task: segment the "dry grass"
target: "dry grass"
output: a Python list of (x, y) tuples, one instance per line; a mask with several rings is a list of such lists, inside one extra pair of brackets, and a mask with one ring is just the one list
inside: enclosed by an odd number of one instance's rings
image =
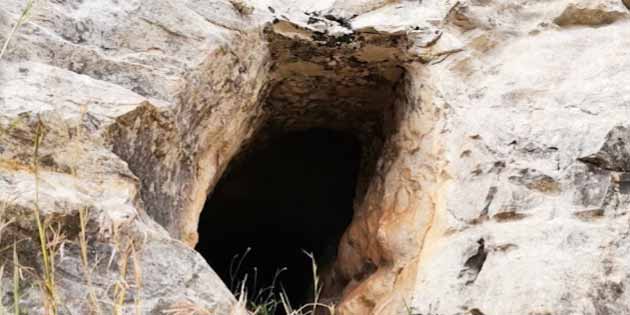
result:
[(95, 315), (99, 315), (102, 314), (96, 295), (92, 279), (92, 269), (90, 268), (88, 256), (88, 244), (86, 236), (87, 223), (88, 211), (85, 207), (79, 210), (80, 225), (79, 240), (81, 259), (82, 266), (87, 287), (88, 287), (88, 297), (92, 310)]
[[(310, 253), (305, 252), (311, 261), (313, 280), (313, 301), (294, 309), (289, 300), (288, 295), (282, 288), (277, 280), (280, 275), (285, 269), (281, 269), (277, 271), (272, 282), (269, 286), (259, 289), (255, 294), (249, 295), (245, 288), (249, 280), (249, 275), (246, 273), (232, 290), (238, 299), (233, 308), (232, 313), (236, 315), (240, 310), (247, 309), (248, 315), (275, 315), (278, 311), (282, 311), (287, 315), (314, 315), (323, 310), (326, 314), (335, 315), (335, 305), (329, 304), (321, 303), (319, 299), (321, 294), (321, 287), (318, 275), (317, 265), (314, 256)], [(211, 311), (190, 301), (183, 301), (174, 304), (163, 313), (170, 315), (209, 315), (213, 314)], [(236, 278), (244, 260), (251, 249), (248, 248), (243, 255), (237, 255), (233, 257), (230, 272), (230, 277), (232, 281)], [(276, 286), (280, 286), (281, 290), (278, 294)], [(254, 273), (258, 272), (254, 268)], [(255, 274), (253, 278), (257, 278)]]
[[(311, 261), (313, 285), (313, 301), (297, 307), (292, 306), (287, 293), (278, 281), (279, 276), (286, 269), (281, 269), (277, 271), (271, 284), (267, 287), (261, 289), (253, 295), (248, 298), (247, 292), (244, 289), (248, 280), (248, 275), (243, 276), (243, 280), (239, 284), (239, 290), (235, 292), (240, 301), (248, 301), (246, 304), (252, 315), (275, 315), (278, 310), (282, 310), (287, 315), (315, 315), (321, 310), (330, 315), (335, 315), (335, 306), (331, 304), (321, 303), (320, 298), (322, 290), (318, 273), (317, 263), (312, 253), (304, 252)], [(243, 256), (238, 259), (237, 267), (232, 271), (238, 272), (246, 255), (249, 251), (249, 248)], [(281, 287), (278, 293), (277, 286)]]
[[(4, 222), (4, 216), (7, 206), (7, 202), (0, 203), (0, 244), (2, 244), (2, 240), (3, 232), (14, 220), (7, 221), (9, 222)], [(2, 280), (4, 277), (4, 273), (6, 264), (4, 262), (0, 267), (0, 297), (3, 297), (5, 288), (3, 286), (4, 282)], [(15, 271), (15, 266), (17, 266), (17, 256), (15, 248), (17, 247), (15, 241), (13, 244), (5, 248), (0, 249), (0, 253), (13, 247), (13, 259), (14, 273)], [(3, 303), (0, 300), (0, 315), (9, 314)], [(14, 302), (14, 310), (17, 303)], [(14, 292), (17, 290), (14, 286)], [(19, 286), (19, 278), (17, 283)], [(17, 306), (17, 310), (19, 310), (19, 306)], [(15, 280), (14, 283), (15, 286)]]
[(17, 21), (14, 26), (11, 30), (6, 39), (0, 51), (0, 60), (6, 52), (10, 42), (21, 25), (27, 21), (30, 16), (34, 4), (34, 0), (27, 0), (26, 5)]
[[(141, 309), (142, 302), (141, 298), (142, 280), (142, 275), (140, 262), (135, 243), (131, 240), (125, 239), (115, 230), (113, 239), (115, 251), (119, 256), (117, 263), (119, 272), (119, 277), (114, 286), (114, 315), (121, 315), (126, 314), (124, 311), (125, 301), (128, 293), (131, 289), (135, 290), (134, 299), (134, 311), (137, 315), (142, 314)], [(133, 271), (133, 283), (129, 283), (128, 279), (130, 264)]]
[(209, 310), (196, 304), (192, 302), (186, 301), (181, 301), (183, 302), (178, 302), (173, 305), (168, 309), (163, 312), (164, 314), (173, 315), (212, 315)]
[(39, 170), (39, 151), (44, 135), (43, 123), (38, 119), (34, 142), (33, 165), (33, 169), (35, 177), (35, 204), (34, 211), (35, 223), (37, 228), (44, 272), (44, 276), (42, 288), (45, 298), (46, 296), (45, 306), (46, 310), (49, 314), (56, 315), (58, 312), (56, 287), (55, 278), (55, 247), (61, 242), (61, 235), (57, 232), (60, 230), (52, 230), (53, 244), (49, 244), (47, 232), (47, 224), (41, 220), (39, 202), (40, 183)]
[[(23, 281), (25, 271), (41, 290), (42, 304), (46, 315), (58, 315), (61, 309), (67, 309), (65, 303), (60, 299), (55, 276), (56, 259), (63, 256), (63, 246), (68, 241), (61, 223), (52, 224), (49, 220), (42, 218), (40, 204), (40, 150), (45, 137), (45, 127), (42, 120), (37, 117), (33, 139), (32, 164), (24, 166), (33, 174), (35, 181), (35, 190), (33, 214), (36, 237), (15, 241), (5, 248), (0, 248), (0, 252), (13, 248), (13, 309), (10, 313), (17, 314), (23, 314), (24, 310), (20, 309), (21, 290), (20, 286)], [(110, 304), (113, 310), (112, 314), (118, 315), (127, 314), (124, 308), (126, 304), (126, 297), (130, 289), (135, 289), (134, 306), (136, 315), (142, 315), (142, 302), (140, 293), (142, 286), (142, 275), (140, 261), (135, 244), (121, 237), (116, 232), (113, 241), (115, 250), (112, 259), (118, 253), (118, 266), (119, 274), (114, 286), (114, 296), (113, 301), (108, 298), (99, 300), (92, 278), (94, 261), (90, 262), (89, 251), (90, 246), (87, 237), (87, 227), (90, 214), (88, 208), (83, 208), (79, 211), (79, 229), (77, 239), (78, 246), (80, 250), (80, 260), (86, 286), (87, 299), (90, 309), (90, 314), (100, 315), (104, 313), (101, 307), (104, 303)], [(20, 242), (30, 240), (34, 241), (38, 246), (40, 268), (28, 268), (20, 265)], [(15, 221), (11, 220), (7, 222), (0, 220), (0, 240), (3, 240), (2, 235), (6, 228)], [(8, 201), (0, 203), (0, 219), (5, 218)], [(133, 285), (127, 282), (128, 271), (133, 271)], [(5, 309), (0, 308), (0, 315), (9, 314)], [(5, 265), (0, 266), (3, 275), (5, 270)], [(95, 261), (100, 261), (96, 256)]]
[[(3, 303), (0, 302), (0, 314), (8, 314), (8, 312), (4, 306)], [(4, 282), (0, 281), (0, 296), (4, 296), (4, 292), (3, 283)], [(4, 275), (4, 265), (0, 265), (0, 279), (2, 279)]]
[[(47, 220), (42, 219), (40, 204), (40, 149), (45, 137), (44, 123), (38, 118), (33, 142), (32, 161), (31, 169), (35, 177), (35, 196), (33, 214), (37, 237), (32, 240), (37, 243), (41, 261), (40, 275), (35, 269), (21, 266), (17, 241), (5, 249), (13, 249), (13, 314), (22, 314), (20, 309), (21, 285), (24, 280), (24, 272), (34, 275), (42, 292), (42, 301), (46, 314), (57, 315), (64, 306), (57, 288), (55, 273), (56, 261), (67, 239), (60, 224), (53, 225)], [(80, 251), (80, 261), (86, 287), (86, 294), (90, 309), (90, 314), (101, 315), (103, 303), (110, 303), (114, 315), (128, 314), (126, 298), (130, 290), (135, 290), (134, 299), (134, 311), (136, 315), (142, 315), (142, 272), (137, 250), (133, 241), (122, 239), (117, 231), (114, 231), (113, 245), (115, 250), (111, 257), (119, 256), (117, 262), (119, 274), (114, 286), (114, 299), (100, 300), (93, 282), (93, 270), (90, 262), (89, 251), (90, 247), (87, 237), (87, 228), (90, 215), (88, 208), (81, 208), (79, 212), (79, 224), (78, 243)], [(321, 286), (315, 259), (312, 254), (304, 252), (312, 262), (313, 300), (309, 303), (296, 307), (291, 304), (288, 295), (276, 281), (283, 270), (278, 270), (271, 285), (254, 292), (249, 297), (245, 289), (248, 279), (246, 274), (238, 283), (236, 277), (232, 277), (232, 287), (237, 289), (235, 293), (238, 299), (234, 310), (248, 309), (250, 315), (275, 315), (277, 311), (283, 311), (288, 315), (314, 315), (322, 310), (331, 315), (335, 314), (335, 306), (320, 302)], [(173, 315), (210, 315), (212, 311), (188, 301), (184, 301), (175, 304), (163, 313)], [(249, 250), (236, 263), (233, 274), (237, 275)], [(14, 221), (0, 222), (0, 240), (2, 240), (2, 232)], [(6, 265), (0, 265), (0, 279), (4, 274)], [(0, 303), (0, 314), (8, 314), (7, 310)], [(0, 214), (4, 211), (5, 204), (0, 204)], [(0, 284), (0, 297), (5, 288)], [(4, 44), (3, 53), (8, 43), (8, 39)], [(28, 11), (33, 4), (29, 1)], [(72, 173), (76, 176), (76, 168)], [(22, 17), (28, 17), (27, 12)]]
[(17, 253), (17, 247), (15, 243), (13, 245), (13, 264), (14, 268), (13, 273), (13, 288), (14, 310), (14, 315), (20, 315), (20, 287), (21, 271)]
[[(40, 193), (40, 167), (39, 162), (40, 148), (45, 136), (43, 122), (38, 118), (33, 145), (33, 165), (13, 165), (14, 161), (8, 161), (0, 160), (0, 167), (32, 171), (35, 177), (35, 197), (33, 214), (37, 237), (33, 241), (38, 243), (42, 274), (38, 274), (34, 269), (20, 266), (18, 244), (21, 240), (13, 243), (0, 251), (13, 249), (13, 313), (17, 315), (24, 311), (20, 309), (21, 290), (20, 285), (24, 278), (24, 271), (32, 274), (42, 292), (42, 303), (46, 314), (57, 315), (64, 304), (60, 302), (55, 276), (56, 259), (59, 255), (66, 238), (60, 225), (53, 226), (47, 221), (42, 219), (39, 199)], [(135, 285), (137, 292), (134, 302), (136, 315), (142, 314), (142, 302), (140, 293), (142, 286), (142, 280), (141, 266), (134, 243), (130, 242), (124, 246), (117, 240), (114, 245), (117, 251), (121, 254), (118, 263), (120, 275), (115, 284), (113, 307), (114, 315), (123, 314), (123, 307), (125, 303), (125, 298), (130, 287), (126, 280), (128, 268), (131, 261)], [(86, 232), (89, 214), (87, 209), (79, 210), (80, 229), (78, 239), (81, 263), (87, 288), (87, 294), (92, 314), (99, 315), (103, 313), (92, 280), (93, 271), (90, 265), (88, 252), (89, 248)], [(4, 57), (12, 40), (21, 26), (30, 18), (36, 0), (26, 0), (26, 3), (18, 19), (6, 37), (0, 49), (0, 60)], [(0, 221), (0, 242), (4, 229), (15, 221), (11, 220), (7, 222)], [(19, 117), (5, 129), (0, 128), (0, 134), (10, 130), (19, 123)], [(4, 305), (0, 304), (0, 315), (9, 314)], [(0, 265), (0, 278), (5, 275), (5, 265)], [(0, 214), (4, 213), (6, 206), (3, 202), (0, 206)], [(0, 297), (4, 289), (0, 281)], [(83, 105), (81, 119), (86, 111)], [(82, 129), (78, 126), (78, 133)], [(76, 175), (75, 169), (72, 175)]]
[(120, 315), (124, 314), (125, 301), (129, 288), (131, 287), (127, 280), (127, 276), (129, 268), (129, 262), (133, 246), (133, 242), (125, 242), (118, 231), (114, 229), (113, 233), (114, 253), (111, 255), (116, 255), (118, 252), (117, 268), (119, 272), (119, 276), (114, 285), (113, 315)]
[(335, 314), (335, 305), (330, 304), (321, 303), (319, 299), (321, 295), (322, 288), (319, 281), (318, 271), (316, 261), (312, 253), (304, 252), (308, 257), (311, 261), (313, 280), (313, 302), (307, 303), (296, 309), (293, 309), (290, 304), (286, 292), (283, 292), (280, 296), (282, 303), (284, 309), (287, 315), (315, 315), (317, 311), (321, 309), (325, 310), (328, 314), (333, 315)]
[(135, 288), (136, 292), (134, 299), (135, 309), (136, 315), (142, 315), (142, 301), (141, 297), (142, 285), (142, 273), (140, 261), (136, 250), (134, 245), (132, 243), (131, 250), (131, 255), (134, 271)]
[[(2, 242), (2, 236), (3, 230), (7, 228), (8, 226), (14, 222), (14, 220), (12, 219), (6, 222), (0, 222), (0, 245)], [(3, 209), (4, 206), (0, 206), (0, 209)], [(2, 212), (3, 211), (0, 211), (0, 215)]]

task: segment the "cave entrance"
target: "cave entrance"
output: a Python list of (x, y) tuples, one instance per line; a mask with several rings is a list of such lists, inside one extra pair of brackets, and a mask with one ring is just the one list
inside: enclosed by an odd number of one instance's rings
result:
[[(216, 174), (222, 174), (220, 180), (210, 176), (209, 195), (199, 217), (197, 249), (234, 293), (239, 293), (238, 283), (246, 274), (248, 299), (256, 299), (256, 294), (273, 282), (276, 272), (286, 267), (277, 280), (288, 294), (293, 306), (299, 306), (312, 301), (312, 264), (303, 251), (312, 252), (318, 265), (323, 299), (330, 303), (342, 299), (347, 286), (363, 281), (376, 269), (375, 262), (382, 259), (366, 252), (369, 244), (378, 242), (369, 227), (347, 228), (364, 214), (370, 189), (375, 189), (373, 177), (386, 171), (380, 161), (393, 159), (395, 143), (387, 150), (386, 142), (397, 129), (397, 123), (403, 113), (396, 109), (414, 97), (406, 92), (410, 81), (406, 80), (405, 68), (407, 45), (404, 32), (380, 33), (370, 29), (328, 32), (278, 19), (264, 29), (270, 56), (264, 83), (252, 107), (238, 109), (251, 116), (228, 129), (241, 137), (223, 141), (223, 152), (216, 152)], [(247, 256), (238, 268), (240, 259), (249, 248)], [(238, 71), (248, 71), (244, 65)]]
[[(355, 193), (361, 158), (361, 146), (359, 140), (351, 133), (329, 129), (315, 129), (277, 133), (255, 142), (242, 156), (232, 162), (206, 202), (200, 220), (198, 250), (223, 280), (234, 289), (247, 273), (249, 297), (272, 283), (276, 271), (286, 268), (277, 279), (285, 289), (293, 305), (300, 305), (312, 297), (312, 264), (303, 251), (312, 252), (320, 269), (334, 264), (339, 240), (352, 219)], [(249, 248), (249, 252), (238, 269), (239, 260)]]

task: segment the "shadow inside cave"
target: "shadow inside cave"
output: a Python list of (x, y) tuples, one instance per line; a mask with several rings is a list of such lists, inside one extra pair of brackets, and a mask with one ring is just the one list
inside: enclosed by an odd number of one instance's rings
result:
[[(271, 284), (277, 270), (288, 268), (279, 275), (277, 288), (284, 287), (294, 306), (307, 302), (312, 298), (312, 270), (311, 261), (303, 251), (313, 252), (320, 269), (331, 265), (335, 260), (339, 239), (353, 217), (353, 203), (361, 156), (360, 142), (350, 133), (325, 129), (309, 129), (273, 135), (268, 140), (253, 146), (231, 163), (226, 172), (206, 201), (199, 223), (199, 241), (196, 248), (231, 289), (237, 291), (238, 282), (247, 274), (248, 279), (246, 288), (250, 297)], [(237, 271), (238, 255), (242, 256), (248, 248), (252, 248)]]

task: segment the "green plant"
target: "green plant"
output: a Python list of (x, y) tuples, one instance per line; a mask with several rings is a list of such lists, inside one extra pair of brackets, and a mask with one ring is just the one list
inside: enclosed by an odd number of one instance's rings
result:
[(20, 26), (27, 21), (33, 8), (34, 0), (27, 0), (27, 1), (26, 5), (17, 21), (7, 37), (0, 51), (0, 58), (1, 60), (6, 51), (11, 40)]

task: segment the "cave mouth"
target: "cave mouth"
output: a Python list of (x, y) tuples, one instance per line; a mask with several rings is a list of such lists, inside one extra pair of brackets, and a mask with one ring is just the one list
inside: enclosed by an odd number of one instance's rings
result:
[[(353, 133), (329, 129), (314, 128), (305, 130), (276, 133), (259, 142), (255, 142), (241, 158), (233, 160), (205, 204), (199, 223), (199, 241), (196, 248), (227, 285), (236, 292), (240, 281), (247, 275), (247, 288), (250, 298), (272, 283), (277, 271), (286, 268), (277, 278), (276, 289), (285, 288), (293, 306), (308, 302), (312, 297), (312, 262), (304, 252), (313, 253), (320, 270), (330, 267), (334, 263), (340, 238), (353, 218), (353, 203), (360, 169), (362, 148), (360, 142)], [(246, 256), (238, 268), (238, 264), (246, 251)]]

